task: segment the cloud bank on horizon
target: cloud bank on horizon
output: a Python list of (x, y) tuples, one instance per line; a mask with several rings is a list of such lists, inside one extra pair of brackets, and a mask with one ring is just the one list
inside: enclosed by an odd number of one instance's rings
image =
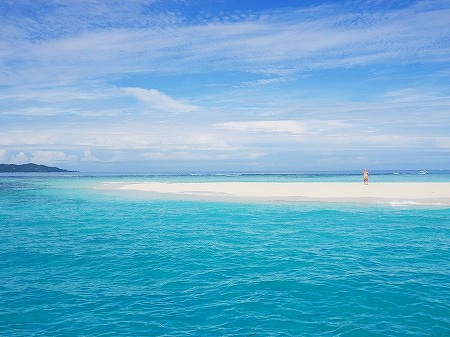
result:
[(450, 2), (442, 0), (404, 1), (400, 3), (385, 0), (325, 1), (208, 1), (172, 0), (96, 1), (20, 0), (0, 2), (0, 162), (50, 164), (83, 171), (179, 172), (188, 171), (285, 171), (358, 169), (362, 167), (404, 169), (450, 169)]

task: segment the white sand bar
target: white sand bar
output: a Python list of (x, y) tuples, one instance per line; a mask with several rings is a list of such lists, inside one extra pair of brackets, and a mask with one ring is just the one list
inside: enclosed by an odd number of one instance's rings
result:
[(312, 201), (343, 202), (372, 203), (370, 202), (409, 204), (432, 204), (450, 206), (450, 182), (425, 182), (403, 183), (372, 183), (365, 185), (361, 183), (341, 182), (280, 182), (216, 182), (194, 183), (170, 183), (149, 182), (145, 183), (117, 183), (105, 184), (100, 188), (107, 189), (137, 191), (161, 194), (174, 197), (183, 197), (183, 199), (242, 199), (276, 201), (299, 201), (303, 200)]

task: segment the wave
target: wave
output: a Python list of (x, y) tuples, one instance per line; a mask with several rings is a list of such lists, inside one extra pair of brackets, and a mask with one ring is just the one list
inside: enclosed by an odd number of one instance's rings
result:
[(394, 207), (416, 206), (444, 206), (446, 205), (442, 203), (424, 202), (420, 202), (412, 200), (407, 200), (397, 201), (396, 200), (389, 202), (389, 204)]

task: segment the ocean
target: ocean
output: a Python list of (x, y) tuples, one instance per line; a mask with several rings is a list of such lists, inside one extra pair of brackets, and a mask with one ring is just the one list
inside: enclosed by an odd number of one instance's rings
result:
[[(169, 181), (362, 181), (362, 175), (339, 172), (289, 174), (117, 175), (67, 173), (63, 174), (0, 174), (0, 336), (364, 336), (450, 336), (450, 207), (402, 206), (311, 202), (233, 202), (148, 199), (144, 194), (121, 193), (94, 188), (101, 182)], [(425, 172), (403, 171), (371, 173), (370, 181), (450, 181), (450, 171)]]

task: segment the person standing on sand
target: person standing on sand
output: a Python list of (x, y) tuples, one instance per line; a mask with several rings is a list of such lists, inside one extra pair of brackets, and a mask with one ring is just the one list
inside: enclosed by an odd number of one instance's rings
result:
[(365, 168), (362, 170), (363, 174), (364, 184), (367, 185), (368, 185), (369, 173)]

